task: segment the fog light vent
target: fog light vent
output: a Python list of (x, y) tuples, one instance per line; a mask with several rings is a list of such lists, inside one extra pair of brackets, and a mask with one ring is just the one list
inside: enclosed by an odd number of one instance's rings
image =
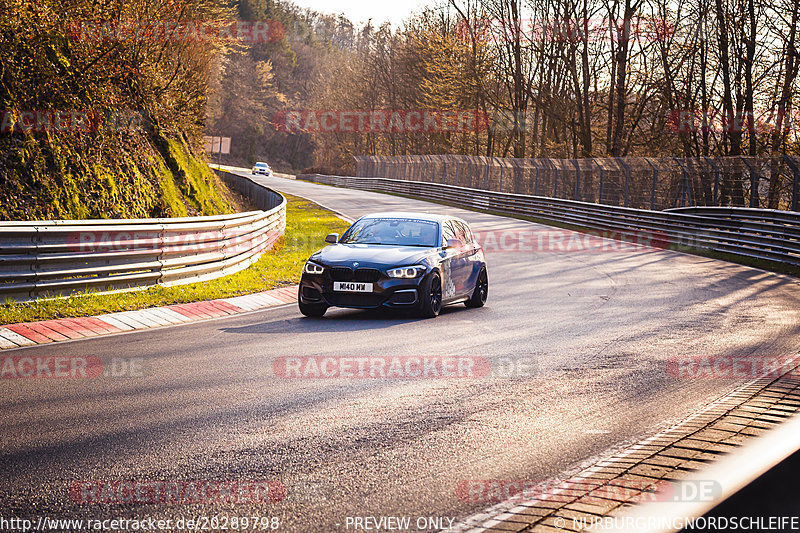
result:
[(305, 299), (312, 300), (317, 300), (321, 299), (321, 293), (316, 289), (312, 287), (302, 287), (302, 294)]
[(405, 290), (397, 291), (393, 294), (391, 298), (391, 302), (395, 304), (406, 305), (416, 303), (417, 299), (417, 292), (414, 288), (409, 290)]

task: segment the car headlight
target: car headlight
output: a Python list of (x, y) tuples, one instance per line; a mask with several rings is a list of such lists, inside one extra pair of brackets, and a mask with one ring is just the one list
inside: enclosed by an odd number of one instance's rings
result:
[(426, 267), (418, 265), (417, 266), (403, 267), (399, 268), (391, 269), (387, 271), (388, 276), (394, 278), (400, 278), (411, 279), (416, 278), (420, 276), (425, 273)]
[(316, 274), (314, 275), (322, 274), (325, 268), (310, 261), (305, 264), (304, 269), (304, 273), (311, 274)]

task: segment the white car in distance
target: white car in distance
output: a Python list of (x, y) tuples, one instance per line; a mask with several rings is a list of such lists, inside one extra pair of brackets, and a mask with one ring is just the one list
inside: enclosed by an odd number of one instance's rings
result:
[(259, 175), (259, 174), (267, 176), (272, 176), (273, 172), (269, 165), (264, 162), (257, 162), (252, 169), (252, 174), (255, 175)]

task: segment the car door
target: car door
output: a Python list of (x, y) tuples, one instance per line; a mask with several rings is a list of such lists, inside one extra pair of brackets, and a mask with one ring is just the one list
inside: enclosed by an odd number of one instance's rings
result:
[(469, 244), (462, 225), (457, 221), (449, 218), (445, 223), (448, 234), (452, 234), (452, 238), (459, 240), (462, 244), (459, 247), (447, 249), (450, 265), (450, 276), (453, 284), (451, 297), (460, 296), (465, 293), (465, 289), (469, 274), (468, 248)]
[(462, 288), (464, 293), (471, 293), (474, 289), (475, 284), (482, 265), (482, 258), (471, 230), (465, 222), (456, 220), (454, 224), (461, 230), (460, 235), (457, 231), (457, 236), (462, 235), (465, 243), (464, 250), (464, 254), (462, 259), (464, 271), (464, 284)]
[(441, 272), (443, 299), (446, 300), (453, 298), (456, 294), (456, 289), (455, 280), (453, 276), (453, 259), (457, 254), (457, 250), (446, 247), (449, 240), (456, 238), (455, 235), (455, 228), (446, 220), (441, 223), (441, 258), (439, 266)]

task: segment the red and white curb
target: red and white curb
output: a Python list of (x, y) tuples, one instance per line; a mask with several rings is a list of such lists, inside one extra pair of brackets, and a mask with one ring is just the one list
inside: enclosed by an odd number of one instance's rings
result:
[(98, 336), (128, 331), (148, 329), (234, 315), (295, 302), (297, 297), (297, 286), (290, 286), (253, 294), (214, 300), (172, 305), (146, 309), (113, 313), (91, 317), (62, 319), (5, 325), (0, 326), (0, 349), (8, 349)]

